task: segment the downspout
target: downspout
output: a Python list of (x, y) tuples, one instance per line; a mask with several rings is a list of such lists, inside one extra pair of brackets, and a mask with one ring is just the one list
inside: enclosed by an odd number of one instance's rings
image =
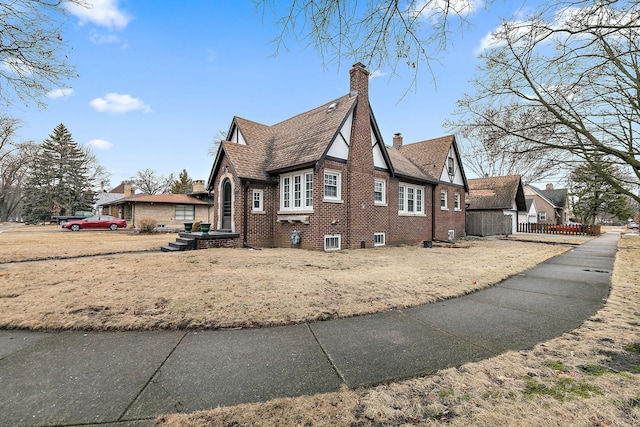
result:
[(243, 239), (243, 246), (248, 246), (247, 238), (248, 226), (248, 189), (251, 182), (247, 180), (243, 182)]
[(431, 225), (432, 235), (431, 240), (434, 241), (436, 236), (435, 234), (436, 222), (436, 196), (437, 184), (433, 184), (432, 191), (432, 220)]

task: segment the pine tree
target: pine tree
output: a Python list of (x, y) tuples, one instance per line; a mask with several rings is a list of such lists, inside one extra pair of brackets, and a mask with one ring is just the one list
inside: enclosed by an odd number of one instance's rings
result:
[(623, 219), (630, 217), (631, 213), (628, 203), (628, 197), (618, 192), (615, 187), (601, 177), (605, 175), (611, 175), (623, 182), (622, 174), (616, 165), (597, 156), (585, 163), (575, 168), (570, 175), (572, 189), (571, 194), (574, 198), (573, 213), (582, 223), (594, 224), (599, 215), (608, 214)]
[(183, 169), (183, 170), (179, 175), (178, 179), (174, 181), (173, 185), (171, 189), (171, 193), (176, 194), (188, 194), (193, 192), (193, 183), (186, 170), (187, 169)]
[(24, 191), (24, 216), (26, 221), (33, 222), (46, 221), (54, 211), (62, 215), (70, 215), (77, 211), (84, 210), (90, 210), (94, 202), (95, 194), (92, 189), (93, 183), (89, 176), (88, 159), (85, 152), (74, 142), (71, 134), (64, 125), (60, 124), (56, 127), (51, 135), (44, 141), (32, 163)]

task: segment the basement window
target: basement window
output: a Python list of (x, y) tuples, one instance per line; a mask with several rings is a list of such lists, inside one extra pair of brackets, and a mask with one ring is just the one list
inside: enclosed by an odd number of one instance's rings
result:
[(340, 250), (341, 248), (341, 237), (340, 233), (335, 235), (325, 235), (324, 238), (324, 250), (327, 251), (331, 251)]

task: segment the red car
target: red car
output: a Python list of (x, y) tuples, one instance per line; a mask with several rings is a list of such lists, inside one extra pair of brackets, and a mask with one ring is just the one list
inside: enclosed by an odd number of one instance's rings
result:
[(113, 231), (117, 230), (119, 228), (126, 228), (126, 220), (113, 217), (114, 216), (102, 215), (96, 215), (80, 220), (75, 220), (67, 222), (61, 227), (74, 231), (78, 231), (81, 229), (109, 229)]

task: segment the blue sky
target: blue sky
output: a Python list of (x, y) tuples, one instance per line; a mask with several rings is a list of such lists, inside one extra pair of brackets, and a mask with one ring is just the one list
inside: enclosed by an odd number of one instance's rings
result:
[[(338, 64), (323, 64), (320, 55), (304, 41), (289, 40), (288, 49), (274, 57), (275, 47), (271, 42), (279, 31), (272, 16), (258, 14), (252, 1), (207, 0), (87, 0), (95, 6), (90, 9), (72, 9), (62, 35), (71, 49), (70, 62), (76, 66), (79, 76), (49, 97), (47, 110), (15, 106), (10, 114), (23, 120), (20, 137), (41, 143), (59, 123), (64, 123), (78, 143), (91, 146), (99, 161), (111, 175), (112, 187), (135, 175), (137, 171), (149, 168), (164, 176), (186, 169), (192, 179), (207, 179), (213, 160), (208, 151), (219, 132), (227, 130), (234, 115), (269, 125), (276, 123), (346, 94), (349, 90), (349, 68), (358, 58)], [(402, 68), (399, 76), (390, 77), (392, 69), (371, 70), (378, 76), (370, 80), (370, 100), (385, 143), (390, 146), (393, 133), (402, 132), (406, 144), (449, 134), (442, 125), (455, 109), (455, 104), (462, 94), (471, 90), (468, 84), (478, 63), (477, 54), (486, 36), (497, 27), (501, 18), (510, 16), (529, 1), (496, 1), (489, 10), (472, 0), (477, 6), (470, 17), (473, 26), (457, 37), (433, 69), (437, 83), (425, 70), (420, 74), (416, 89), (406, 93), (412, 76)]]

